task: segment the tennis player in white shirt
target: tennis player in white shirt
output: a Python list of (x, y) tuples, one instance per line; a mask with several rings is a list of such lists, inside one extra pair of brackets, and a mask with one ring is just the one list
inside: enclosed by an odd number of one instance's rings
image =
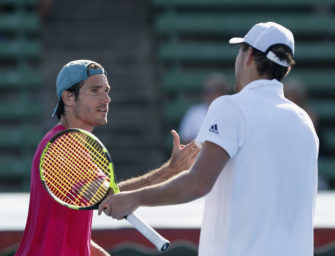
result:
[(206, 195), (206, 201), (201, 232), (199, 251), (199, 256), (313, 256), (313, 219), (317, 185), (317, 162), (319, 141), (311, 120), (305, 111), (284, 97), (282, 79), (289, 73), (294, 62), (294, 36), (287, 28), (273, 22), (255, 24), (243, 38), (233, 38), (228, 42), (240, 45), (235, 64), (235, 95), (219, 97), (212, 103), (196, 139), (201, 147), (200, 153), (192, 168), (161, 184), (111, 196), (100, 205), (100, 211), (119, 219), (141, 206), (151, 206), (184, 203)]

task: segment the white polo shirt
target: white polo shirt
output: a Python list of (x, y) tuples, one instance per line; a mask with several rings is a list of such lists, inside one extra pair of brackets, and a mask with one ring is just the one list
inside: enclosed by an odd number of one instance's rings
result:
[(305, 111), (285, 98), (283, 92), (283, 84), (275, 80), (257, 80), (249, 84), (240, 92), (231, 96), (223, 96), (215, 100), (211, 105), (196, 140), (200, 144), (206, 141), (213, 142), (226, 150), (230, 157), (211, 191), (206, 197), (206, 201), (200, 241), (199, 256), (313, 256), (313, 222), (314, 208), (317, 189), (317, 166), (318, 146), (319, 142), (311, 120)]

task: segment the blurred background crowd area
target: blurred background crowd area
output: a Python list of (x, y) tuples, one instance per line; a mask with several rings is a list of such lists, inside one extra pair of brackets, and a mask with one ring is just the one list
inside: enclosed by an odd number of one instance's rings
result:
[(202, 121), (201, 113), (192, 118), (184, 115), (197, 109), (205, 113), (207, 103), (218, 94), (232, 94), (234, 85), (234, 63), (238, 48), (228, 44), (228, 39), (234, 36), (243, 36), (256, 22), (275, 21), (287, 27), (294, 33), (296, 42), (296, 65), (284, 83), (286, 96), (305, 109), (310, 115), (317, 129), (321, 142), (319, 163), (320, 189), (335, 189), (335, 2), (331, 0), (279, 0), (275, 1), (257, 0), (70, 0), (0, 0), (0, 179), (0, 192), (29, 192), (31, 162), (35, 149), (42, 136), (58, 121), (50, 116), (56, 103), (55, 82), (58, 71), (66, 63), (75, 59), (92, 59), (102, 64), (107, 71), (111, 90), (111, 100), (108, 126), (96, 128), (95, 133), (109, 149), (114, 161), (117, 178), (122, 180), (158, 167), (169, 158), (172, 142), (170, 129), (179, 130), (185, 143), (195, 135), (186, 135), (185, 126), (196, 128), (200, 125), (191, 122)]

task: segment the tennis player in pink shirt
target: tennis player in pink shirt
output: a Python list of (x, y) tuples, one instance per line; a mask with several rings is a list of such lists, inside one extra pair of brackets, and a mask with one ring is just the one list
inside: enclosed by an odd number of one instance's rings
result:
[[(51, 256), (96, 256), (111, 255), (91, 240), (91, 235), (93, 210), (79, 211), (68, 208), (59, 204), (49, 195), (40, 181), (39, 168), (41, 153), (48, 141), (57, 133), (67, 128), (80, 128), (92, 132), (95, 126), (103, 125), (107, 123), (108, 108), (110, 101), (109, 93), (110, 89), (106, 73), (101, 65), (91, 60), (76, 60), (65, 65), (58, 74), (56, 84), (58, 103), (52, 116), (57, 115), (60, 122), (47, 133), (38, 146), (33, 159), (31, 174), (31, 181), (29, 211), (26, 225), (22, 240), (16, 253), (17, 256), (40, 256), (44, 255)], [(121, 191), (125, 191), (159, 183), (185, 170), (189, 169), (199, 151), (194, 142), (185, 146), (180, 144), (179, 137), (176, 132), (172, 131), (174, 146), (170, 160), (157, 169), (139, 177), (124, 181), (118, 184)]]

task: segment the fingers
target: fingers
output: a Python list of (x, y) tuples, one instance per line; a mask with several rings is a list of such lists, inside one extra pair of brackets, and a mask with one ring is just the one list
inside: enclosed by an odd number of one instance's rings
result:
[(185, 148), (189, 148), (196, 147), (196, 145), (194, 141), (189, 142), (186, 146), (185, 144)]
[(191, 149), (193, 154), (197, 155), (200, 151), (200, 148), (196, 145), (194, 141), (191, 142), (192, 148), (193, 149)]
[(185, 146), (184, 146), (182, 151), (186, 152), (188, 154), (197, 154), (200, 150), (196, 145), (194, 141), (192, 141), (189, 143)]
[(200, 148), (196, 146), (196, 145), (193, 140), (192, 142), (191, 142), (185, 146), (185, 147), (182, 151), (182, 155), (185, 161), (185, 165), (184, 167), (185, 169), (189, 169), (191, 167), (200, 151)]
[[(119, 193), (108, 197), (100, 203), (98, 210), (98, 215), (100, 216), (103, 211), (106, 215), (119, 220), (125, 218), (123, 217), (127, 215), (136, 209), (131, 205), (133, 205), (131, 200), (127, 200), (122, 192)], [(126, 205), (125, 201), (129, 202)]]
[(175, 130), (171, 130), (171, 133), (173, 137), (173, 151), (178, 150), (180, 147), (180, 138), (178, 134)]
[(199, 149), (196, 145), (196, 148), (192, 150), (192, 152), (190, 154), (190, 161), (193, 162), (194, 162), (200, 151), (200, 147)]
[(102, 213), (103, 212), (108, 216), (119, 219), (121, 219), (114, 216), (112, 210), (113, 212), (112, 203), (110, 202), (111, 200), (111, 198), (108, 198), (106, 199), (100, 203), (98, 210), (98, 215), (100, 216)]
[(108, 205), (107, 200), (103, 200), (100, 204), (98, 210), (98, 215), (100, 216), (103, 210), (104, 211), (107, 207)]
[(193, 164), (200, 150), (195, 144), (196, 143), (192, 142), (188, 144), (183, 148), (181, 149), (175, 154), (172, 154), (172, 157), (170, 162), (170, 166), (174, 173), (178, 173), (182, 171), (190, 169), (190, 168)]
[(108, 207), (104, 209), (104, 212), (106, 215), (114, 218), (114, 216), (112, 214), (112, 208), (113, 207), (109, 206)]

